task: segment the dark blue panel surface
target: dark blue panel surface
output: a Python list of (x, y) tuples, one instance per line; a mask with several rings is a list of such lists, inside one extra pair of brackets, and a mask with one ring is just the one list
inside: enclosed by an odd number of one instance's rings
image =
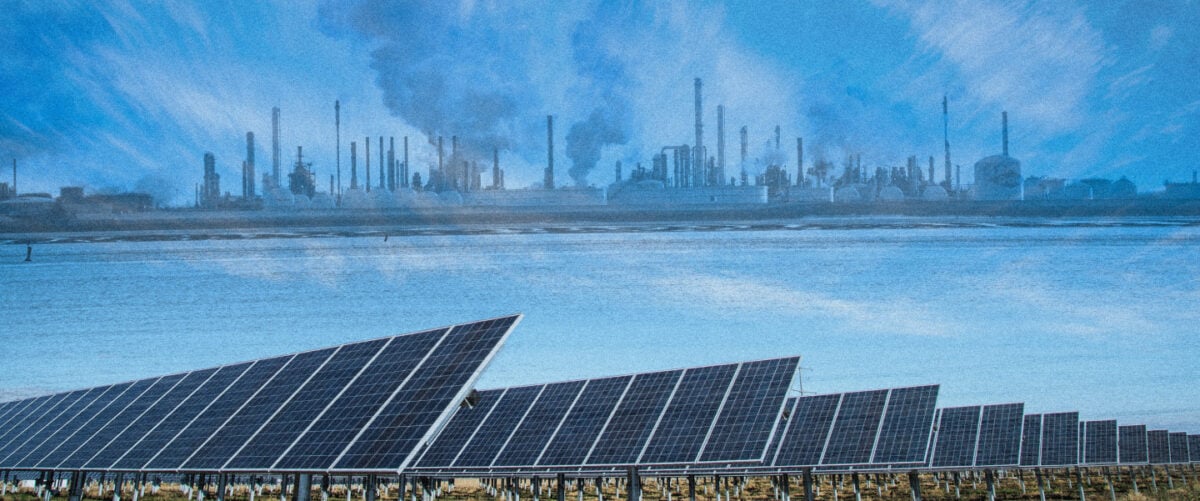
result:
[(981, 412), (981, 406), (942, 408), (933, 454), (932, 467), (970, 467), (974, 465), (974, 457), (977, 443)]
[(54, 468), (60, 464), (107, 423), (153, 384), (154, 378), (115, 385), (111, 391), (82, 411), (81, 415), (87, 418), (83, 421), (68, 435), (60, 440), (57, 433), (53, 444), (49, 441), (32, 454), (25, 463), (37, 462), (33, 466), (40, 468)]
[(380, 351), (388, 341), (384, 338), (366, 342), (344, 345), (294, 393), (292, 397), (226, 465), (224, 469), (234, 469), (262, 471), (271, 468), (298, 437), (347, 386), (353, 379)]
[(43, 419), (50, 418), (57, 415), (58, 406), (68, 394), (60, 393), (36, 398), (32, 405), (7, 428), (0, 430), (0, 457), (5, 456), (12, 452), (8, 447), (18, 445), (24, 441), (23, 437), (39, 422)]
[(94, 457), (88, 463), (84, 468), (93, 469), (105, 469), (109, 468), (160, 423), (172, 411), (215, 373), (217, 369), (205, 369), (188, 374), (150, 406)]
[(1148, 459), (1150, 464), (1165, 464), (1170, 463), (1170, 447), (1169, 432), (1166, 430), (1151, 430), (1147, 432)]
[(687, 370), (683, 376), (675, 395), (669, 404), (658, 428), (655, 432), (640, 460), (644, 464), (673, 464), (693, 462), (699, 453), (704, 440), (712, 426), (727, 390), (732, 383), (738, 364), (728, 364)]
[(418, 463), (417, 467), (430, 468), (436, 468), (449, 467), (479, 426), (488, 416), (497, 402), (501, 400), (505, 390), (491, 390), (479, 392), (478, 401), (474, 407), (458, 409), (446, 426), (433, 441)]
[[(10, 426), (16, 426), (35, 406), (35, 402), (39, 403), (44, 403), (44, 397), (34, 397), (10, 403), (8, 411), (0, 424), (0, 430), (11, 430)], [(7, 432), (0, 431), (0, 436)]]
[(1042, 423), (1042, 414), (1025, 415), (1022, 434), (1021, 457), (1020, 466), (1038, 466), (1040, 462)]
[(822, 465), (836, 465), (865, 464), (869, 462), (884, 408), (888, 390), (844, 393), (822, 461)]
[(1118, 435), (1117, 422), (1113, 420), (1106, 420), (1102, 421), (1085, 421), (1084, 464), (1094, 465), (1099, 464), (1116, 464), (1118, 459)]
[(44, 461), (47, 455), (61, 444), (66, 441), (98, 413), (129, 387), (129, 383), (105, 387), (87, 406), (83, 407), (75, 416), (61, 426), (58, 430), (46, 437), (35, 447), (25, 455), (19, 458), (15, 455), (5, 461), (12, 467), (21, 468), (31, 468)]
[(358, 377), (332, 405), (331, 410), (314, 423), (311, 429), (304, 434), (276, 467), (282, 469), (321, 469), (329, 467), (357, 434), (378, 411), (446, 333), (446, 328), (396, 337), (380, 354), (366, 371)]
[(584, 387), (584, 380), (547, 385), (524, 420), (511, 436), (508, 443), (497, 457), (493, 466), (533, 466), (554, 432), (565, 418), (568, 411)]
[(554, 466), (566, 466), (582, 464), (603, 427), (631, 380), (631, 376), (616, 377), (589, 381), (581, 396), (569, 412), (558, 432), (551, 440), (539, 461), (539, 465)]
[(307, 352), (298, 354), (284, 367), (235, 413), (182, 467), (187, 470), (218, 470), (245, 444), (249, 441), (262, 426), (302, 385), (335, 352), (334, 347), (317, 351)]
[(1077, 464), (1079, 452), (1079, 424), (1077, 412), (1057, 413), (1043, 414), (1042, 433), (1041, 466), (1067, 466)]
[(528, 411), (542, 390), (543, 386), (525, 386), (527, 387), (511, 388), (506, 392), (503, 399), (495, 405), (491, 413), (479, 427), (474, 435), (463, 449), (452, 466), (457, 467), (486, 467), (490, 465)]
[(743, 363), (715, 423), (699, 460), (705, 462), (762, 460), (779, 416), (799, 363), (799, 357), (786, 358)]
[(1191, 463), (1200, 463), (1200, 435), (1188, 435), (1188, 442), (1189, 458)]
[(1118, 446), (1119, 454), (1119, 462), (1123, 464), (1145, 464), (1148, 460), (1147, 437), (1146, 425), (1126, 425), (1124, 426), (1119, 426)]
[(339, 469), (362, 470), (395, 470), (403, 466), (440, 419), (459, 403), (457, 399), (497, 348), (519, 317), (513, 316), (454, 327), (417, 373), (397, 393), (346, 451), (334, 467)]
[(1174, 464), (1181, 464), (1190, 462), (1187, 440), (1187, 432), (1173, 432), (1169, 434), (1169, 443), (1170, 461)]
[(592, 465), (635, 464), (642, 451), (680, 378), (682, 371), (670, 371), (636, 375), (626, 394), (599, 438), (586, 462)]
[(251, 362), (222, 367), (166, 416), (155, 428), (152, 432), (148, 433), (119, 460), (112, 466), (116, 469), (140, 469), (169, 442), (203, 410), (211, 403), (251, 366)]
[(982, 415), (975, 461), (975, 466), (1010, 466), (1019, 464), (1021, 447), (1023, 414), (1023, 403), (1014, 403), (984, 406)]
[[(30, 428), (22, 443), (8, 448), (12, 451), (6, 455), (0, 454), (0, 467), (10, 467), (31, 453), (47, 439), (78, 415), (84, 408), (95, 400), (108, 387), (98, 387), (71, 393), (77, 394), (76, 398), (68, 397), (60, 407), (61, 411), (52, 419), (42, 419), (40, 424)], [(21, 440), (13, 441), (14, 445)]]
[(171, 470), (181, 469), (188, 458), (202, 448), (218, 429), (283, 367), (292, 359), (292, 355), (256, 361), (252, 366), (235, 382), (210, 404), (189, 424), (146, 464), (146, 469)]
[(925, 460), (929, 440), (939, 387), (935, 385), (892, 389), (889, 397), (882, 427), (877, 442), (872, 463), (880, 465), (920, 464)]
[(779, 452), (775, 459), (775, 466), (816, 466), (820, 464), (821, 456), (834, 420), (834, 416), (841, 398), (841, 394), (800, 397), (794, 410), (789, 418), (790, 423), (787, 427)]
[(141, 395), (135, 399), (119, 413), (115, 415), (111, 421), (97, 431), (94, 435), (63, 461), (59, 468), (66, 469), (79, 469), (83, 467), (112, 441), (120, 436), (124, 430), (137, 420), (142, 414), (185, 377), (185, 373), (160, 377)]

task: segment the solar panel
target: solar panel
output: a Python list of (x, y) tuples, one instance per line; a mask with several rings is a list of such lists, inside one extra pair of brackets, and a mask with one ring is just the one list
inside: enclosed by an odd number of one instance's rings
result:
[(941, 418), (934, 447), (932, 467), (968, 467), (973, 466), (976, 446), (981, 416), (981, 406), (968, 406), (942, 409), (940, 414)]
[(1041, 466), (1059, 466), (1074, 465), (1078, 463), (1079, 447), (1079, 424), (1077, 412), (1043, 414), (1042, 433)]
[[(30, 463), (39, 468), (53, 468), (60, 464), (134, 399), (149, 387), (153, 380), (144, 380), (113, 385), (110, 391), (105, 394), (103, 399), (98, 399), (82, 411), (80, 415), (88, 418), (82, 422), (75, 421), (71, 425), (76, 428), (64, 438), (49, 442), (22, 461), (20, 466), (27, 467)], [(63, 433), (55, 433), (56, 438)]]
[(143, 435), (137, 443), (126, 451), (122, 457), (113, 465), (114, 469), (134, 470), (142, 468), (151, 458), (176, 436), (199, 414), (252, 366), (250, 362), (218, 368), (215, 374), (197, 388), (194, 392), (181, 402), (150, 432)]
[(1200, 435), (1189, 435), (1188, 440), (1189, 458), (1191, 463), (1200, 463)]
[(919, 464), (924, 462), (939, 388), (936, 384), (925, 386), (891, 389), (881, 429), (874, 448), (872, 463), (892, 465), (909, 464)]
[(27, 468), (35, 466), (42, 458), (70, 436), (83, 423), (94, 416), (98, 411), (108, 404), (110, 400), (121, 393), (129, 385), (115, 385), (100, 388), (87, 405), (83, 407), (72, 417), (51, 433), (37, 437), (31, 442), (32, 446), (24, 455), (15, 453), (4, 460), (2, 464), (10, 465), (19, 468)]
[(1042, 414), (1033, 414), (1024, 416), (1021, 446), (1020, 466), (1039, 466), (1040, 462), (1042, 423)]
[(53, 419), (43, 419), (41, 426), (15, 441), (8, 454), (0, 453), (0, 464), (12, 464), (24, 457), (34, 450), (46, 439), (58, 431), (64, 425), (69, 422), (85, 407), (92, 402), (102, 393), (105, 388), (93, 388), (76, 393), (81, 394), (69, 404)]
[(180, 403), (215, 373), (217, 369), (206, 369), (187, 374), (176, 384), (146, 409), (118, 435), (89, 460), (85, 468), (92, 469), (108, 469), (141, 439), (151, 431)]
[(341, 454), (340, 458), (331, 463), (331, 469), (362, 471), (369, 470), (393, 471), (407, 467), (414, 454), (430, 437), (440, 422), (444, 422), (469, 391), (469, 387), (479, 376), (519, 318), (512, 316), (453, 327), (447, 335), (422, 363), (420, 369), (400, 387), (370, 420)]
[(513, 432), (525, 416), (544, 388), (540, 385), (508, 389), (505, 393), (503, 399), (494, 406), (489, 416), (479, 427), (455, 460), (452, 466), (459, 467), (486, 467), (490, 465)]
[[(26, 399), (10, 403), (8, 411), (0, 424), (0, 430), (9, 430), (23, 419), (35, 401), (42, 402), (37, 398)], [(0, 438), (4, 434), (0, 433)]]
[(975, 455), (975, 466), (1014, 466), (1020, 463), (1023, 415), (1023, 402), (1006, 404), (988, 405), (983, 407), (978, 442)]
[(460, 408), (427, 448), (418, 462), (416, 466), (436, 468), (449, 467), (467, 442), (474, 434), (480, 423), (487, 419), (495, 404), (501, 400), (506, 390), (492, 390), (479, 392), (477, 401), (473, 407)]
[(1104, 464), (1114, 464), (1118, 462), (1118, 429), (1116, 420), (1105, 420), (1103, 421), (1089, 421), (1085, 423), (1084, 459), (1083, 464), (1095, 465)]
[(691, 462), (699, 455), (704, 442), (737, 372), (737, 364), (727, 364), (686, 370), (673, 397), (667, 407), (658, 426), (641, 456), (640, 462), (644, 464), (674, 464)]
[(332, 464), (339, 454), (384, 404), (388, 396), (395, 392), (417, 369), (422, 359), (428, 355), (445, 333), (445, 329), (439, 329), (394, 338), (371, 363), (369, 369), (358, 376), (330, 405), (324, 414), (310, 426), (274, 468), (293, 469), (323, 468)]
[(177, 470), (182, 468), (189, 457), (204, 446), (213, 434), (225, 424), (240, 408), (249, 403), (257, 392), (279, 372), (295, 355), (288, 355), (253, 362), (249, 369), (210, 403), (188, 424), (145, 464), (144, 468), (152, 470)]
[(1151, 430), (1147, 432), (1148, 462), (1151, 464), (1165, 464), (1170, 463), (1170, 455), (1169, 432), (1166, 430)]
[(503, 449), (493, 462), (493, 466), (527, 466), (535, 464), (546, 444), (580, 394), (587, 381), (573, 381), (547, 385), (521, 424), (512, 434)]
[(1173, 432), (1169, 434), (1169, 447), (1171, 463), (1178, 464), (1186, 463), (1190, 462), (1188, 447), (1188, 441), (1186, 432)]
[(842, 396), (841, 394), (798, 397), (790, 415), (780, 447), (774, 461), (775, 466), (818, 466)]
[(563, 422), (558, 432), (554, 435), (537, 463), (544, 466), (566, 466), (582, 464), (595, 441), (632, 380), (632, 376), (621, 376), (590, 381), (580, 397)]
[(792, 383), (799, 364), (799, 357), (792, 357), (743, 363), (710, 434), (699, 461), (704, 462), (744, 461), (749, 460), (761, 461), (770, 442), (773, 429), (781, 414), (787, 391)]
[(119, 438), (125, 430), (139, 418), (156, 402), (184, 378), (187, 374), (175, 374), (159, 378), (153, 383), (139, 396), (113, 417), (111, 421), (101, 428), (60, 464), (60, 469), (81, 469), (110, 443)]
[(821, 462), (824, 465), (849, 465), (869, 463), (888, 395), (888, 390), (875, 390), (844, 394)]
[(296, 389), (294, 393), (278, 411), (272, 415), (244, 446), (224, 466), (223, 470), (252, 470), (261, 471), (271, 467), (310, 424), (315, 421), (358, 374), (365, 369), (391, 339), (381, 339), (341, 346), (314, 372)]
[(1119, 462), (1123, 464), (1144, 464), (1148, 461), (1147, 438), (1146, 425), (1125, 425), (1118, 428), (1118, 440)]
[(12, 451), (8, 449), (12, 442), (23, 436), (41, 420), (48, 417), (56, 415), (55, 410), (63, 399), (67, 397), (67, 393), (62, 393), (40, 397), (8, 428), (0, 436), (0, 455), (7, 455)]
[(681, 370), (636, 375), (624, 397), (587, 458), (586, 463), (592, 465), (635, 464), (641, 452), (679, 382), (682, 372)]

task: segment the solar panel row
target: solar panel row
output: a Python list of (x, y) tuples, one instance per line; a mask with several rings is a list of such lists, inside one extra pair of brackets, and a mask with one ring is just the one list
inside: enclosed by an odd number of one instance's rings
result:
[(925, 462), (935, 410), (938, 385), (800, 397), (795, 399), (780, 432), (782, 436), (767, 465), (779, 468), (792, 467), (842, 466), (872, 465), (885, 466), (919, 465)]
[(1119, 455), (1118, 459), (1120, 464), (1145, 464), (1148, 460), (1147, 437), (1147, 430), (1145, 425), (1124, 425), (1118, 427), (1118, 451)]
[(761, 461), (800, 360), (796, 357), (787, 358), (503, 389), (481, 392), (477, 406), (460, 409), (422, 454), (415, 468), (429, 470), (455, 470), (607, 467), (633, 465), (662, 465), (716, 462)]
[(520, 317), (512, 316), (418, 333), (354, 343), (320, 350), (6, 403), (0, 406), (0, 469), (58, 469), (105, 471), (395, 471), (404, 467), (439, 422), (446, 419)]

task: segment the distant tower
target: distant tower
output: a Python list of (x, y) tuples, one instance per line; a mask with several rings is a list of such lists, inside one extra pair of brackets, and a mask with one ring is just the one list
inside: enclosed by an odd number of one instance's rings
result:
[(340, 197), (341, 193), (341, 181), (340, 177), (341, 173), (340, 166), (340, 100), (335, 100), (335, 118), (336, 140), (336, 172), (337, 176), (336, 180), (337, 182), (336, 186), (337, 186), (336, 194)]
[(1005, 157), (1009, 155), (1009, 142), (1007, 112), (1003, 110), (1002, 115), (1002, 133), (1003, 149), (1002, 153)]
[(944, 134), (944, 140), (945, 156), (944, 161), (945, 187), (949, 190), (951, 187), (951, 164), (950, 145), (948, 141), (948, 101), (946, 95), (943, 95), (943, 102)]
[(365, 191), (369, 192), (371, 191), (370, 168), (370, 148), (371, 140), (368, 135), (365, 139), (364, 154), (365, 162), (364, 172), (365, 170)]
[(692, 164), (697, 172), (693, 175), (701, 183), (694, 183), (694, 185), (701, 185), (704, 177), (703, 168), (705, 164), (706, 154), (703, 145), (702, 104), (702, 80), (696, 77), (694, 80), (695, 116), (695, 139)]
[(384, 152), (384, 137), (379, 135), (379, 142), (378, 146), (379, 156), (379, 189), (385, 189), (385, 175)]
[(394, 148), (395, 146), (394, 137), (389, 137), (389, 146), (387, 155), (388, 161), (388, 188), (393, 191), (395, 191), (397, 174), (395, 166), (395, 157)]
[(775, 129), (775, 148), (777, 151), (780, 150), (781, 146), (780, 135), (780, 126), (776, 124)]
[(493, 153), (493, 167), (492, 174), (493, 180), (492, 185), (493, 189), (501, 189), (500, 171), (498, 157), (498, 148), (494, 148)]
[(219, 174), (215, 173), (215, 156), (210, 152), (204, 153), (204, 165), (203, 186), (201, 192), (200, 203), (202, 207), (214, 207), (220, 196)]
[(748, 184), (748, 174), (746, 169), (746, 165), (748, 149), (748, 131), (746, 126), (742, 126), (740, 130), (740, 179), (743, 186)]
[(272, 178), (273, 188), (280, 188), (281, 171), (280, 156), (281, 156), (280, 143), (280, 109), (277, 107), (272, 107)]
[(403, 162), (401, 178), (401, 182), (402, 186), (407, 187), (410, 185), (409, 174), (408, 136), (403, 136)]
[(797, 165), (796, 186), (804, 186), (803, 152), (803, 141), (802, 137), (797, 137), (797, 155), (796, 159)]
[(256, 196), (255, 179), (255, 175), (254, 136), (253, 132), (246, 132), (246, 144), (247, 148), (246, 159), (243, 169), (243, 198), (247, 199), (251, 199)]
[(354, 190), (358, 189), (358, 185), (356, 163), (356, 142), (352, 141), (351, 144), (351, 184), (350, 189)]
[(554, 189), (554, 154), (553, 131), (553, 115), (547, 115), (548, 158), (548, 163), (544, 175), (544, 189)]
[(718, 185), (726, 185), (725, 172), (726, 163), (725, 160), (725, 142), (724, 119), (724, 105), (718, 105), (717, 110), (717, 125), (718, 129), (717, 146), (717, 171), (716, 176)]

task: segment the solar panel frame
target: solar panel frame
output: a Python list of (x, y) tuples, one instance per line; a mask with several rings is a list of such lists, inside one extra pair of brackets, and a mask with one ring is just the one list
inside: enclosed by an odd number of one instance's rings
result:
[(504, 394), (504, 398), (494, 405), (487, 419), (481, 422), (455, 459), (451, 466), (458, 468), (482, 468), (490, 466), (513, 433), (529, 412), (545, 388), (543, 384), (508, 389)]
[(1147, 435), (1148, 464), (1166, 464), (1170, 463), (1170, 455), (1169, 432), (1166, 430), (1148, 430)]
[(1200, 463), (1200, 435), (1192, 434), (1187, 436), (1188, 442), (1189, 458), (1191, 463)]
[(697, 462), (763, 461), (777, 423), (783, 412), (787, 393), (793, 382), (800, 362), (799, 356), (746, 362), (741, 364), (710, 432)]
[(1024, 419), (1024, 403), (1019, 403), (983, 405), (978, 441), (975, 454), (975, 466), (1019, 466), (1020, 456)]
[(778, 450), (772, 461), (772, 466), (814, 467), (819, 465), (839, 408), (843, 394), (833, 394), (798, 397), (795, 403)]
[(1188, 447), (1187, 432), (1169, 432), (1169, 450), (1171, 463), (1176, 464), (1182, 464), (1190, 462)]
[(81, 458), (77, 458), (89, 443), (116, 421), (125, 411), (129, 406), (136, 402), (162, 378), (148, 378), (143, 380), (132, 381), (125, 391), (115, 399), (91, 420), (79, 429), (84, 433), (78, 433), (69, 438), (52, 451), (38, 464), (36, 468), (57, 469), (62, 469), (63, 465), (79, 464)]
[(126, 430), (132, 425), (166, 394), (186, 377), (189, 373), (181, 373), (160, 377), (144, 392), (131, 402), (107, 424), (86, 441), (59, 466), (60, 469), (82, 469), (111, 443), (121, 438)]
[(35, 466), (38, 462), (42, 461), (46, 455), (70, 437), (80, 427), (75, 423), (84, 423), (93, 418), (97, 410), (106, 407), (112, 399), (105, 399), (114, 390), (118, 396), (127, 388), (128, 384), (123, 385), (119, 384), (106, 386), (95, 398), (68, 421), (64, 422), (60, 428), (46, 437), (26, 454), (20, 457), (13, 456), (5, 459), (4, 464), (9, 467), (18, 468), (26, 468)]
[(9, 445), (23, 435), (43, 419), (52, 414), (68, 393), (65, 392), (39, 397), (37, 403), (18, 417), (18, 420), (0, 435), (0, 454), (6, 455), (10, 452)]
[(871, 463), (877, 465), (918, 465), (924, 462), (927, 452), (929, 437), (932, 432), (937, 396), (940, 387), (935, 385), (894, 388), (889, 390), (888, 404), (884, 411), (883, 418), (872, 454)]
[(969, 406), (941, 408), (937, 437), (934, 448), (931, 466), (935, 468), (958, 467), (973, 467), (974, 463), (980, 425), (982, 418), (982, 406)]
[(625, 396), (614, 410), (613, 415), (598, 437), (584, 464), (594, 466), (636, 464), (642, 452), (654, 431), (654, 427), (668, 406), (683, 374), (682, 370), (646, 373), (634, 375)]
[[(3, 417), (3, 421), (0, 425), (0, 430), (8, 430), (10, 425), (15, 426), (30, 410), (30, 408), (38, 398), (28, 398), (13, 402), (9, 402), (10, 408), (7, 414)], [(1, 431), (0, 436), (5, 435)]]
[(550, 440), (539, 458), (536, 466), (553, 467), (569, 467), (583, 464), (593, 445), (607, 423), (608, 419), (617, 407), (632, 381), (632, 374), (591, 380), (574, 406), (570, 409), (559, 430)]
[(1120, 464), (1148, 464), (1148, 457), (1147, 430), (1146, 425), (1123, 425), (1118, 427), (1118, 459)]
[(843, 465), (848, 466), (869, 464), (879, 430), (890, 390), (885, 389), (844, 393), (838, 408), (833, 426), (825, 446), (821, 462), (821, 466), (834, 466)]
[(1041, 448), (1041, 466), (1073, 466), (1078, 464), (1079, 450), (1079, 429), (1078, 412), (1043, 413)]
[(472, 408), (460, 408), (422, 453), (415, 465), (419, 468), (450, 468), (465, 446), (477, 432), (480, 426), (490, 415), (496, 404), (503, 399), (507, 389), (479, 391), (478, 401)]
[(1084, 458), (1081, 464), (1092, 465), (1114, 465), (1118, 463), (1118, 428), (1116, 420), (1095, 420), (1084, 422), (1085, 435), (1084, 448)]
[(42, 425), (36, 430), (24, 437), (20, 444), (14, 442), (7, 454), (0, 453), (0, 466), (11, 465), (35, 450), (45, 440), (54, 434), (64, 425), (69, 422), (85, 408), (101, 395), (106, 387), (97, 387), (78, 391), (72, 393), (83, 392), (61, 410), (54, 418), (41, 420)]
[(739, 369), (739, 363), (687, 368), (679, 381), (678, 387), (666, 406), (659, 422), (638, 458), (638, 463), (646, 465), (667, 465), (693, 462), (702, 453), (711, 429), (718, 417), (726, 397), (730, 392)]
[(1043, 414), (1030, 414), (1025, 416), (1023, 420), (1021, 448), (1020, 466), (1025, 467), (1035, 467), (1041, 465), (1041, 442)]
[(547, 384), (527, 415), (509, 437), (508, 441), (494, 459), (492, 466), (497, 468), (510, 467), (529, 467), (534, 465), (551, 438), (565, 419), (569, 410), (576, 402), (587, 384), (586, 379), (559, 383)]

